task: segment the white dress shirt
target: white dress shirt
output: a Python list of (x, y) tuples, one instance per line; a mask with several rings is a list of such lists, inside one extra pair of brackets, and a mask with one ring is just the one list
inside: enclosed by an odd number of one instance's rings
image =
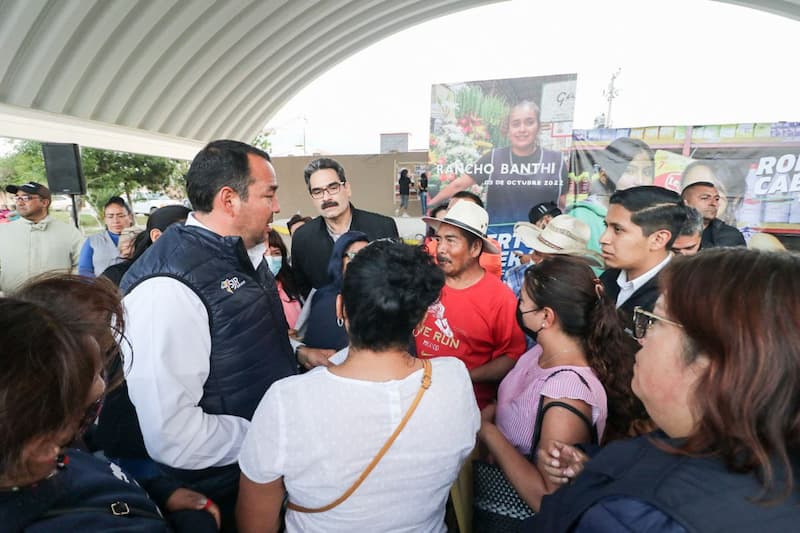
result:
[(617, 279), (617, 283), (620, 289), (616, 302), (617, 309), (624, 304), (636, 291), (659, 273), (669, 262), (674, 255), (670, 252), (665, 259), (654, 267), (632, 281), (628, 281), (626, 270), (621, 270)]
[[(136, 287), (123, 300), (126, 316), (126, 333), (129, 343), (122, 343), (126, 364), (130, 366), (126, 377), (130, 399), (135, 406), (148, 454), (157, 461), (173, 467), (194, 470), (235, 463), (250, 423), (246, 419), (231, 415), (216, 415), (205, 413), (199, 405), (210, 370), (211, 342), (207, 310), (198, 295), (181, 282), (166, 276), (147, 279)], [(247, 251), (255, 268), (262, 261), (265, 248), (263, 244)], [(185, 225), (207, 228), (190, 213)]]

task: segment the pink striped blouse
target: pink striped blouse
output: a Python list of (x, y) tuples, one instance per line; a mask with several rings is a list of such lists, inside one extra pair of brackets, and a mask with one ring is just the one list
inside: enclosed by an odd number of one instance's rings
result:
[[(538, 407), (541, 395), (554, 399), (565, 398), (585, 401), (592, 409), (592, 420), (597, 429), (598, 438), (602, 439), (608, 413), (606, 392), (590, 367), (566, 366), (559, 366), (543, 369), (538, 365), (542, 350), (539, 345), (535, 345), (518, 360), (515, 366), (503, 380), (499, 386), (497, 408), (495, 420), (497, 426), (521, 454), (529, 454)], [(555, 371), (566, 368), (573, 370), (582, 376), (588, 384), (589, 389), (574, 372), (561, 372), (548, 381), (545, 379)]]

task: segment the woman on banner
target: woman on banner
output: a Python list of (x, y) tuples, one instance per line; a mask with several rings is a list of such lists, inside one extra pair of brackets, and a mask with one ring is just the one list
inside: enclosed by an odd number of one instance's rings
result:
[(537, 104), (528, 100), (522, 100), (511, 108), (502, 126), (502, 131), (509, 139), (509, 147), (495, 148), (485, 154), (475, 163), (466, 167), (463, 174), (444, 187), (429, 203), (433, 205), (448, 198), (457, 192), (476, 185), (487, 185), (486, 203), (490, 224), (508, 224), (526, 220), (530, 208), (536, 204), (552, 201), (563, 207), (569, 185), (565, 160), (559, 152), (542, 148), (538, 141), (540, 126), (540, 110)]

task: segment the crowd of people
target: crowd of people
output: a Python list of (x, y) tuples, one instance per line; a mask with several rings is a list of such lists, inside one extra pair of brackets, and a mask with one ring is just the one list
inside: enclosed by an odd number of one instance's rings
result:
[[(212, 141), (195, 157), (184, 179), (193, 210), (173, 205), (154, 211), (125, 260), (118, 260), (120, 237), (132, 223), (131, 211), (120, 197), (105, 205), (106, 230), (84, 241), (48, 216), (48, 188), (34, 182), (9, 187), (22, 218), (0, 230), (0, 406), (0, 523), (10, 531), (477, 531), (603, 532), (791, 531), (800, 518), (800, 321), (800, 255), (747, 249), (718, 216), (719, 198), (715, 182), (693, 181), (679, 194), (648, 184), (653, 158), (636, 143), (619, 142), (603, 171), (606, 180), (583, 208), (548, 200), (521, 209), (514, 232), (529, 250), (519, 267), (501, 272), (499, 243), (486, 235), (491, 216), (478, 196), (455, 186), (450, 199), (423, 218), (430, 230), (422, 246), (402, 243), (393, 219), (354, 207), (345, 168), (331, 158), (315, 159), (304, 170), (304, 181), (319, 216), (290, 218), (291, 247), (270, 226), (280, 209), (278, 176), (267, 153), (239, 141)], [(530, 103), (514, 108), (507, 128), (512, 147), (489, 157), (548, 158), (530, 139), (538, 127), (538, 112)], [(41, 257), (35, 268), (7, 262), (9, 239), (24, 236), (61, 255)]]

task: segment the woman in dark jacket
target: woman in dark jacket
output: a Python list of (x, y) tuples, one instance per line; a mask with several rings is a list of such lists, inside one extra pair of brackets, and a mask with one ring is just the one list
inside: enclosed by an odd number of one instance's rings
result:
[[(179, 531), (217, 531), (219, 522), (219, 509), (201, 494), (184, 488), (169, 478), (154, 478), (140, 485), (117, 465), (78, 450), (72, 446), (93, 423), (103, 403), (106, 387), (112, 388), (121, 378), (121, 374), (110, 371), (110, 363), (117, 360), (119, 345), (124, 333), (124, 318), (118, 291), (107, 279), (65, 275), (41, 277), (27, 285), (12, 298), (0, 298), (0, 345), (3, 349), (0, 365), (0, 522), (2, 531), (48, 532), (53, 531), (114, 531), (165, 532), (174, 528)], [(169, 524), (161, 515), (167, 513)]]
[(335, 243), (328, 265), (328, 283), (310, 296), (306, 304), (309, 308), (308, 316), (303, 334), (303, 343), (309, 347), (318, 348), (340, 350), (346, 347), (349, 342), (343, 323), (337, 320), (336, 311), (336, 297), (340, 293), (344, 274), (348, 263), (357, 252), (368, 244), (368, 239), (365, 233), (357, 231), (350, 231), (343, 234)]

